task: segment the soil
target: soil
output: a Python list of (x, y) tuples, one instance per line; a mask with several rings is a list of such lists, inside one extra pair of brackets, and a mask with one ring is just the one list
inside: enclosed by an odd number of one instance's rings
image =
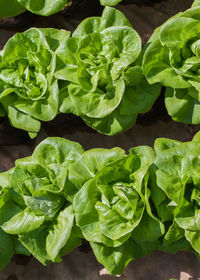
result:
[(165, 0), (123, 0), (123, 4), (136, 4), (140, 6), (146, 6), (144, 5), (149, 6), (153, 6), (157, 3), (164, 1)]
[[(173, 122), (167, 114), (164, 107), (163, 98), (161, 97), (154, 106), (153, 110), (148, 114), (140, 117), (137, 124), (134, 127), (123, 134), (111, 137), (99, 134), (91, 129), (86, 127), (80, 119), (73, 116), (60, 115), (52, 122), (43, 124), (42, 128), (36, 140), (30, 140), (25, 133), (11, 127), (6, 119), (2, 118), (0, 121), (0, 171), (8, 170), (9, 168), (13, 167), (15, 159), (30, 155), (37, 144), (48, 136), (61, 136), (80, 143), (86, 149), (100, 147), (111, 148), (115, 146), (123, 147), (127, 152), (130, 147), (141, 145), (148, 145), (152, 146), (156, 138), (161, 137), (166, 137), (184, 141), (191, 140), (193, 136), (200, 128), (200, 126), (185, 125), (180, 123)], [(0, 274), (0, 280), (75, 280), (110, 280), (114, 279), (129, 280), (168, 280), (172, 278), (184, 280), (200, 279), (200, 263), (194, 255), (188, 252), (180, 252), (174, 255), (161, 252), (154, 252), (151, 256), (135, 260), (130, 263), (121, 278), (108, 276), (103, 268), (96, 260), (87, 243), (84, 246), (65, 256), (62, 263), (58, 264), (52, 264), (48, 268), (44, 267), (36, 260), (31, 257), (19, 256), (15, 256), (11, 263)], [(144, 43), (147, 41), (154, 29), (171, 16), (190, 7), (192, 0), (166, 0), (153, 5), (152, 7), (146, 6), (141, 7), (135, 4), (129, 5), (118, 5), (118, 8), (124, 12), (131, 21), (142, 37)], [(80, 20), (75, 17), (60, 14), (59, 16), (55, 15), (47, 18), (37, 17), (34, 20), (29, 26), (35, 26), (65, 28), (72, 30), (75, 28)], [(8, 29), (0, 29), (0, 48), (2, 48), (8, 39), (17, 30), (25, 30), (25, 28), (12, 27)]]

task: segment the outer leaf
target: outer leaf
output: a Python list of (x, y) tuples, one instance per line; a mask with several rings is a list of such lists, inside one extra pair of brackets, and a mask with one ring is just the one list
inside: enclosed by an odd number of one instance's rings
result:
[(173, 120), (189, 124), (193, 123), (194, 124), (199, 124), (200, 122), (199, 114), (200, 106), (200, 102), (189, 95), (187, 89), (181, 89), (183, 90), (177, 89), (172, 89), (168, 88), (166, 91), (165, 96), (166, 96), (165, 101), (166, 107), (168, 111), (168, 112), (173, 119)]
[(64, 8), (66, 4), (67, 6), (68, 0), (59, 0), (55, 1), (51, 0), (16, 0), (27, 9), (33, 13), (40, 15), (47, 16), (51, 15), (60, 11), (64, 9)]
[(11, 260), (13, 256), (13, 246), (12, 241), (8, 235), (0, 229), (0, 249), (2, 253), (0, 255), (0, 270), (2, 270)]
[(100, 17), (89, 17), (82, 21), (75, 30), (72, 35), (75, 38), (84, 38), (86, 35), (99, 31), (99, 30), (101, 19)]
[[(176, 17), (168, 21), (167, 22), (167, 23), (163, 25), (162, 30), (161, 28), (160, 39), (162, 44), (167, 46), (170, 48), (176, 47), (177, 48), (184, 42), (187, 37), (188, 39), (188, 33), (190, 33), (195, 26), (199, 25), (199, 21), (191, 18), (185, 18), (183, 13), (183, 17)], [(172, 40), (171, 34), (173, 34), (173, 38)]]
[(75, 225), (72, 229), (71, 234), (67, 242), (63, 248), (61, 250), (59, 254), (61, 257), (67, 254), (72, 251), (76, 248), (81, 246), (82, 244), (81, 238), (83, 238), (83, 236), (79, 228)]
[(26, 130), (32, 132), (38, 133), (40, 129), (41, 125), (40, 121), (37, 120), (28, 115), (21, 112), (15, 108), (10, 106), (8, 108), (8, 114), (9, 120), (12, 126), (13, 126), (17, 128)]
[(84, 151), (81, 145), (75, 142), (70, 141), (66, 139), (55, 137), (51, 137), (53, 138), (48, 138), (41, 142), (36, 148), (33, 153), (32, 158), (34, 161), (38, 162), (42, 165), (44, 166), (48, 166), (52, 164), (64, 164), (71, 163), (79, 158), (80, 156)]
[(0, 18), (8, 17), (12, 17), (17, 15), (25, 11), (26, 10), (23, 6), (19, 4), (17, 0), (8, 0), (10, 1), (1, 0), (0, 3)]
[(13, 200), (12, 202), (11, 194), (10, 192), (6, 192), (0, 196), (0, 225), (1, 225), (10, 220), (14, 216), (21, 212), (23, 210), (21, 206), (17, 205)]
[(101, 0), (100, 3), (101, 1), (101, 5), (108, 6), (114, 6), (121, 2), (123, 0)]
[(0, 189), (2, 188), (6, 188), (10, 186), (11, 172), (11, 170), (8, 171), (0, 173)]
[(35, 216), (29, 209), (25, 209), (24, 211), (16, 215), (8, 221), (2, 225), (2, 229), (6, 232), (10, 234), (16, 234), (14, 235), (21, 234), (25, 234), (30, 232), (38, 228), (43, 223), (44, 219), (44, 217), (42, 216)]
[(195, 0), (192, 5), (192, 7), (196, 7), (200, 6), (200, 0)]
[[(102, 15), (101, 21), (100, 30), (103, 30), (109, 27), (114, 26), (127, 26), (132, 27), (132, 25), (128, 19), (127, 19), (123, 13), (118, 10), (111, 7), (105, 7), (105, 8)], [(117, 0), (113, 0), (115, 1)]]
[(164, 237), (164, 245), (167, 247), (172, 244), (174, 244), (181, 239), (185, 237), (184, 236), (185, 233), (183, 229), (179, 227), (177, 223), (175, 222), (173, 222), (173, 223), (168, 230), (165, 236)]
[(50, 259), (46, 251), (46, 238), (48, 233), (49, 227), (48, 223), (47, 225), (43, 225), (38, 229), (26, 235), (23, 235), (19, 236), (19, 239), (22, 244), (27, 248), (30, 253), (44, 265), (48, 265), (50, 263)]
[(171, 148), (172, 149), (167, 149), (158, 155), (156, 159), (155, 163), (158, 168), (156, 172), (157, 176), (157, 180), (158, 186), (162, 188), (169, 198), (173, 200), (177, 203), (179, 199), (180, 192), (188, 180), (189, 183), (192, 177), (194, 181), (197, 185), (199, 181), (197, 173), (198, 175), (198, 171), (199, 173), (198, 160), (195, 155), (196, 153), (197, 155), (200, 148), (198, 143), (194, 142), (195, 143), (184, 143)]
[(192, 246), (197, 253), (200, 254), (200, 245), (199, 247), (200, 241), (200, 231), (196, 230), (198, 231), (190, 231), (186, 230), (185, 232), (185, 236)]
[(82, 118), (86, 124), (94, 129), (100, 133), (112, 136), (117, 134), (132, 127), (136, 122), (137, 115), (133, 113), (132, 115), (122, 115), (119, 113), (119, 108), (115, 109), (111, 114), (104, 118), (89, 118), (84, 116)]
[(159, 238), (163, 236), (165, 232), (165, 230), (162, 224), (160, 223), (155, 219), (154, 219), (146, 213), (144, 213), (143, 217), (140, 224), (134, 231), (132, 235), (132, 239), (140, 244), (140, 242), (148, 242), (152, 243), (157, 241), (158, 243)]
[(49, 256), (52, 261), (55, 261), (60, 251), (65, 245), (68, 241), (70, 237), (73, 225), (74, 219), (74, 215), (72, 206), (69, 206), (59, 213), (57, 220), (54, 224), (52, 229), (49, 232), (46, 241), (46, 249)]
[(132, 27), (131, 23), (129, 21), (124, 15), (123, 13), (116, 9), (110, 7), (106, 7), (103, 12), (102, 17), (94, 17), (88, 18), (81, 22), (74, 32), (72, 37), (84, 37), (89, 34), (92, 33), (104, 30), (105, 29), (112, 26), (127, 26)]
[(30, 253), (22, 244), (18, 239), (18, 237), (14, 236), (12, 236), (12, 239), (14, 243), (14, 250), (15, 254), (28, 256), (32, 255)]
[(157, 155), (161, 154), (162, 156), (162, 153), (166, 150), (173, 148), (181, 144), (181, 142), (179, 141), (174, 140), (165, 138), (157, 138), (154, 144), (154, 148)]
[(111, 248), (106, 246), (105, 245), (92, 242), (90, 243), (94, 253), (97, 259), (100, 263), (104, 265), (111, 275), (114, 275), (121, 274), (130, 261), (134, 259), (137, 255), (137, 253), (140, 249), (136, 243), (132, 240), (130, 238), (127, 242), (120, 246), (115, 248)]

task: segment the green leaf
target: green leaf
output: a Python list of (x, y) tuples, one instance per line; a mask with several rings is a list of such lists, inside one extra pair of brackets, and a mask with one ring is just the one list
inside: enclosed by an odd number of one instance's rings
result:
[(67, 242), (69, 242), (72, 229), (74, 220), (74, 215), (72, 206), (67, 206), (64, 210), (60, 212), (55, 222), (54, 223), (52, 228), (49, 232), (46, 241), (46, 249), (49, 256), (52, 261), (55, 261), (61, 249), (65, 246)]
[[(100, 30), (103, 30), (109, 27), (114, 26), (127, 26), (132, 27), (132, 25), (130, 22), (122, 12), (117, 9), (110, 7), (105, 7), (105, 8), (102, 15), (101, 19)], [(117, 0), (113, 0), (115, 1)]]
[(164, 237), (164, 244), (167, 248), (167, 246), (171, 246), (171, 244), (176, 244), (176, 242), (183, 238), (185, 234), (185, 231), (181, 228), (180, 228), (176, 222), (173, 222), (173, 223), (169, 228)]
[[(46, 41), (47, 42), (49, 47), (51, 50), (56, 52), (58, 48), (59, 48), (63, 41), (70, 37), (71, 32), (63, 29), (49, 28), (40, 28), (39, 30), (44, 34)], [(67, 1), (69, 0), (65, 0), (65, 2)]]
[(76, 248), (81, 246), (82, 244), (82, 240), (81, 240), (83, 237), (82, 233), (79, 227), (74, 224), (73, 228), (72, 229), (71, 234), (67, 242), (63, 248), (61, 249), (59, 254), (61, 257), (64, 256), (72, 251)]
[(12, 17), (24, 12), (26, 10), (25, 7), (24, 7), (18, 3), (18, 0), (10, 0), (6, 1), (2, 0), (0, 2), (0, 19), (6, 17)]
[(192, 5), (192, 9), (194, 7), (196, 7), (200, 6), (200, 0), (195, 0)]
[(109, 27), (114, 26), (127, 26), (132, 27), (131, 23), (129, 21), (125, 16), (123, 13), (116, 9), (110, 7), (106, 7), (103, 12), (102, 17), (91, 17), (86, 19), (81, 22), (74, 32), (72, 36), (75, 37), (82, 38), (89, 34), (96, 32), (99, 32)]
[(143, 208), (143, 203), (138, 203), (137, 208), (137, 210), (134, 216), (130, 221), (126, 221), (128, 220), (123, 218), (125, 217), (120, 216), (119, 213), (118, 206), (122, 212), (123, 212), (127, 211), (126, 201), (122, 200), (115, 205), (115, 208), (111, 209), (106, 205), (104, 203), (98, 202), (95, 205), (96, 210), (98, 211), (101, 231), (104, 235), (113, 240), (117, 240), (133, 231), (134, 229), (138, 224), (139, 223), (142, 216), (144, 207)]
[(130, 261), (134, 259), (137, 255), (137, 253), (140, 249), (139, 247), (133, 240), (129, 239), (127, 242), (120, 246), (115, 248), (108, 247), (102, 244), (94, 243), (95, 242), (90, 242), (90, 244), (97, 259), (108, 271), (112, 276), (117, 275), (122, 273)]
[(3, 224), (1, 227), (4, 231), (10, 234), (26, 234), (38, 228), (43, 223), (44, 219), (44, 217), (42, 216), (36, 216), (27, 208), (22, 212), (17, 214), (12, 218), (8, 221), (4, 223)]
[(52, 164), (67, 164), (72, 163), (79, 158), (84, 151), (82, 147), (79, 143), (73, 142), (69, 140), (57, 137), (52, 137), (46, 139), (39, 144), (35, 149), (32, 156), (32, 159), (37, 162), (44, 166), (48, 166)]
[(64, 199), (62, 195), (56, 195), (53, 191), (52, 193), (47, 190), (42, 190), (38, 189), (33, 195), (34, 196), (24, 196), (24, 200), (26, 204), (33, 212), (36, 216), (45, 216), (45, 220), (49, 220), (53, 219), (63, 205), (64, 203)]
[(132, 239), (135, 241), (139, 243), (142, 242), (148, 242), (152, 243), (158, 241), (160, 237), (161, 237), (164, 235), (165, 231), (163, 224), (157, 220), (148, 215), (148, 214), (149, 213), (145, 212), (140, 223), (138, 227), (137, 226), (133, 232), (132, 237)]
[(185, 184), (191, 180), (192, 177), (194, 181), (197, 185), (199, 183), (198, 176), (199, 169), (198, 165), (198, 161), (199, 161), (195, 155), (199, 149), (199, 144), (190, 142), (188, 143), (177, 144), (176, 142), (174, 148), (173, 146), (169, 149), (163, 150), (163, 152), (158, 154), (156, 159), (155, 164), (158, 168), (156, 172), (157, 178), (157, 183), (160, 188), (165, 192), (170, 199), (178, 203), (180, 194)]
[(2, 270), (11, 260), (13, 256), (13, 246), (11, 238), (4, 232), (0, 228), (0, 249), (2, 253), (0, 255), (0, 270)]
[(199, 255), (200, 253), (200, 245), (199, 247), (200, 241), (200, 232), (199, 230), (195, 231), (191, 231), (187, 230), (185, 232), (185, 236), (186, 238), (190, 243), (194, 249)]
[(125, 155), (125, 151), (119, 148), (107, 149), (102, 149), (98, 148), (96, 149), (92, 149), (83, 153), (81, 157), (72, 164), (69, 167), (68, 181), (67, 184), (65, 191), (67, 192), (68, 191), (68, 187), (70, 187), (70, 183), (72, 183), (76, 188), (80, 189), (86, 181), (94, 177), (98, 172), (100, 170), (106, 165), (117, 160)]
[(143, 78), (141, 83), (131, 87), (127, 87), (124, 94), (123, 98), (118, 108), (113, 111), (113, 113), (104, 118), (91, 118), (85, 117), (87, 116), (82, 117), (85, 122), (94, 129), (103, 134), (110, 135), (114, 135), (132, 127), (135, 123), (139, 113), (144, 113), (150, 110), (153, 105), (154, 101), (156, 100), (160, 93), (160, 87), (158, 84), (151, 86), (147, 83), (146, 79)]
[(99, 27), (101, 22), (101, 18), (99, 17), (90, 17), (85, 19), (78, 25), (78, 26), (75, 30), (72, 35), (72, 37), (77, 38), (83, 38), (89, 34), (96, 32), (100, 30)]
[(200, 102), (189, 95), (187, 89), (175, 89), (167, 88), (165, 95), (165, 102), (167, 110), (170, 115), (175, 121), (182, 122), (188, 124), (198, 124), (200, 123), (199, 112), (200, 106)]
[(11, 174), (10, 175), (11, 171), (12, 170), (8, 170), (8, 171), (0, 173), (0, 188), (6, 188), (10, 186)]
[(26, 114), (25, 114), (22, 112), (13, 107), (9, 106), (8, 109), (8, 117), (11, 124), (13, 126), (17, 128), (25, 130), (31, 132), (38, 133), (40, 129), (41, 125), (40, 121), (37, 120)]
[(49, 16), (60, 11), (61, 9), (62, 11), (69, 1), (67, 0), (59, 0), (55, 1), (49, 0), (16, 0), (27, 9), (33, 13), (40, 15), (47, 16)]
[(111, 113), (111, 114), (104, 118), (90, 118), (85, 116), (83, 117), (82, 118), (85, 123), (100, 133), (103, 134), (112, 136), (122, 132), (132, 127), (136, 122), (137, 115), (132, 111), (132, 115), (122, 115), (119, 113), (120, 106), (115, 110)]
[(100, 94), (98, 91), (94, 92), (92, 90), (87, 92), (88, 91), (83, 90), (80, 86), (71, 84), (68, 89), (69, 89), (69, 94), (72, 101), (78, 112), (78, 115), (82, 116), (86, 115), (86, 117), (98, 118), (102, 118), (108, 115), (114, 111), (120, 103), (122, 99), (124, 93), (125, 87), (125, 85), (122, 79), (121, 79), (117, 81), (107, 89), (105, 93)]
[(175, 147), (181, 144), (181, 142), (179, 141), (166, 138), (158, 138), (155, 140), (154, 147), (155, 151), (157, 155), (161, 154), (161, 156), (163, 151), (164, 153), (164, 151)]
[(185, 18), (183, 13), (183, 17), (176, 17), (166, 22), (161, 29), (160, 38), (162, 44), (165, 45), (170, 48), (179, 48), (181, 44), (185, 41), (185, 39), (189, 37), (190, 35), (191, 34), (187, 34), (191, 32), (193, 28), (199, 25), (199, 21), (191, 18)]
[(17, 205), (12, 199), (11, 192), (6, 192), (0, 196), (0, 225), (2, 225), (10, 220), (14, 216), (18, 214), (23, 210), (21, 206)]
[(44, 265), (48, 265), (50, 263), (50, 259), (46, 251), (46, 238), (48, 234), (49, 229), (49, 225), (47, 224), (48, 225), (43, 225), (38, 229), (26, 235), (21, 235), (19, 236), (19, 240), (32, 255), (37, 259)]
[(14, 250), (15, 254), (20, 255), (30, 256), (31, 255), (29, 251), (25, 248), (19, 240), (18, 237), (14, 236), (12, 236), (12, 239), (14, 243)]
[(143, 64), (143, 70), (145, 75), (147, 79), (150, 84), (156, 83), (158, 82), (165, 86), (167, 86), (175, 88), (188, 88), (191, 86), (190, 85), (184, 78), (177, 74), (170, 64), (170, 55), (169, 50), (166, 46), (162, 46), (160, 41), (158, 40), (154, 40), (147, 49), (144, 55)]
[(108, 6), (114, 6), (121, 2), (123, 0), (100, 0), (101, 4), (101, 5)]
[(46, 93), (46, 98), (40, 102), (36, 102), (31, 100), (24, 99), (18, 100), (16, 101), (15, 108), (24, 113), (32, 117), (33, 118), (43, 121), (50, 121), (55, 118), (58, 113), (58, 105), (59, 91), (58, 86), (56, 82), (53, 83)]
[(49, 186), (51, 183), (48, 177), (48, 173), (46, 169), (39, 164), (38, 164), (34, 162), (29, 162), (23, 161), (25, 162), (18, 162), (17, 165), (14, 170), (11, 177), (11, 183), (13, 188), (17, 193), (25, 195), (29, 195), (33, 194), (36, 190), (41, 188), (45, 186)]

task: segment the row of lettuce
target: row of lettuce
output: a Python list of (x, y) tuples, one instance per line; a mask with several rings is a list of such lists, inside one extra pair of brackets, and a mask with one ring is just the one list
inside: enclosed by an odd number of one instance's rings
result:
[(153, 148), (146, 146), (132, 147), (127, 155), (123, 149), (117, 147), (110, 149), (97, 148), (85, 151), (80, 144), (61, 138), (48, 138), (38, 145), (31, 156), (15, 161), (15, 167), (10, 170), (0, 174), (0, 250), (5, 253), (0, 255), (0, 268), (3, 269), (10, 261), (14, 254), (32, 255), (43, 264), (47, 265), (51, 262), (61, 262), (63, 256), (81, 245), (83, 239), (89, 242), (98, 261), (105, 266), (111, 275), (120, 274), (131, 260), (148, 255), (155, 250), (159, 250), (174, 253), (180, 250), (193, 251), (199, 258), (200, 250), (200, 222), (199, 218), (200, 206), (200, 133), (197, 133), (192, 141), (184, 143), (164, 138), (157, 139)]
[(149, 111), (161, 92), (161, 86), (166, 87), (165, 102), (169, 114), (174, 120), (188, 124), (200, 124), (200, 8), (200, 4), (198, 0), (187, 11), (179, 13), (155, 30), (148, 43), (143, 48), (140, 36), (133, 28), (130, 22), (121, 12), (114, 8), (106, 7), (101, 17), (93, 17), (85, 19), (72, 34), (67, 31), (48, 28), (42, 29), (32, 28), (22, 33), (15, 34), (6, 44), (0, 55), (0, 116), (7, 116), (14, 127), (28, 131), (30, 137), (34, 138), (40, 130), (42, 121), (49, 121), (53, 119), (60, 113), (71, 113), (81, 117), (87, 125), (99, 132), (108, 135), (114, 135), (132, 127), (135, 123), (138, 115)]
[(141, 39), (128, 20), (120, 11), (110, 7), (106, 7), (101, 17), (93, 17), (85, 19), (71, 35), (69, 31), (48, 28), (40, 29), (32, 28), (22, 33), (17, 33), (9, 40), (0, 54), (0, 116), (7, 115), (12, 126), (28, 131), (31, 137), (35, 137), (40, 129), (41, 121), (49, 121), (55, 118), (59, 112), (75, 114), (83, 119), (87, 125), (104, 134), (113, 135), (133, 126), (139, 113), (149, 111), (160, 92), (160, 85), (149, 85), (143, 73), (141, 63), (142, 44)]

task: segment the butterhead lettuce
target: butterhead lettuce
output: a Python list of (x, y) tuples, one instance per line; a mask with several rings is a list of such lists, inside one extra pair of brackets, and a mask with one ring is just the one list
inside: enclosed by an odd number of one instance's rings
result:
[(3, 107), (7, 114), (10, 122), (13, 126), (28, 131), (31, 137), (35, 137), (40, 129), (41, 121), (50, 121), (58, 114), (59, 94), (58, 82), (54, 75), (56, 64), (56, 57), (55, 52), (61, 42), (64, 38), (69, 36), (69, 32), (63, 30), (49, 29), (41, 29), (33, 28), (23, 33), (17, 33), (10, 39), (8, 41), (1, 53), (0, 68), (0, 101), (3, 106), (1, 110), (3, 115)]
[[(199, 222), (199, 184), (200, 180), (199, 157), (200, 146), (199, 143), (199, 135), (197, 135), (192, 142), (181, 143), (181, 142), (163, 138), (155, 140), (155, 148), (157, 155), (155, 163), (157, 169), (156, 174), (157, 185), (163, 190), (169, 199), (168, 204), (165, 205), (173, 215), (173, 219), (169, 228), (164, 238), (164, 243), (166, 247), (170, 246), (175, 249), (186, 249), (193, 251), (198, 255), (200, 254), (199, 241), (200, 241), (199, 236), (200, 229)], [(179, 248), (180, 245), (183, 248)]]
[(56, 78), (65, 81), (64, 85), (61, 89), (62, 93), (60, 96), (60, 111), (64, 113), (73, 113), (79, 116), (90, 126), (102, 134), (113, 135), (121, 132), (129, 128), (135, 124), (138, 114), (147, 112), (152, 106), (160, 92), (160, 85), (149, 86), (143, 74), (141, 65), (142, 45), (141, 39), (137, 32), (133, 29), (127, 18), (119, 11), (110, 7), (106, 7), (101, 17), (94, 17), (85, 19), (77, 28), (72, 35), (72, 37), (65, 39), (56, 52), (60, 60), (57, 65)]
[[(117, 157), (103, 166), (98, 168), (96, 164), (95, 149), (91, 150), (90, 157), (87, 153), (87, 162), (90, 167), (97, 172), (80, 183), (84, 185), (76, 194), (73, 202), (76, 220), (77, 225), (81, 228), (84, 238), (90, 242), (98, 261), (102, 263), (112, 275), (119, 274), (123, 271), (127, 264), (134, 258), (148, 254), (157, 246), (159, 238), (164, 234), (164, 226), (153, 214), (148, 200), (152, 192), (148, 189), (149, 171), (149, 167), (154, 158), (153, 150), (148, 147), (139, 147), (131, 150), (129, 156), (123, 155)], [(78, 182), (80, 171), (76, 169), (81, 166), (81, 162), (85, 162), (83, 154), (79, 160), (79, 164), (75, 162), (71, 167), (69, 171), (69, 177), (73, 183)]]
[(159, 83), (166, 87), (165, 100), (166, 107), (169, 114), (175, 121), (182, 122), (188, 124), (199, 124), (200, 120), (199, 116), (200, 104), (199, 94), (200, 90), (199, 75), (199, 63), (200, 55), (199, 51), (200, 33), (200, 23), (199, 19), (200, 13), (199, 1), (196, 1), (191, 8), (182, 13), (180, 13), (170, 19), (157, 29), (156, 29), (149, 42), (149, 45), (144, 55), (143, 68), (145, 74), (150, 84)]
[[(19, 241), (32, 255), (45, 265), (49, 264), (52, 261), (61, 261), (61, 257), (65, 254), (81, 244), (81, 239), (82, 235), (74, 221), (74, 213), (72, 204), (63, 196), (63, 191), (66, 183), (69, 165), (81, 156), (83, 149), (79, 144), (60, 138), (50, 138), (45, 140), (37, 146), (32, 156), (16, 161), (15, 167), (9, 171), (0, 175), (1, 183), (5, 192), (0, 197), (0, 225), (2, 230), (0, 232), (0, 246), (6, 246), (2, 240), (9, 243), (9, 238), (7, 234), (17, 236)], [(10, 256), (5, 255), (3, 264), (8, 261)], [(7, 255), (12, 253), (12, 248), (10, 244), (11, 249), (6, 251)]]
[(9, 262), (14, 254), (32, 255), (46, 266), (51, 262), (60, 262), (62, 257), (81, 244), (82, 239), (88, 241), (98, 261), (105, 266), (111, 275), (121, 274), (131, 260), (148, 255), (156, 249), (168, 252), (175, 253), (180, 250), (186, 250), (191, 251), (199, 257), (200, 253), (200, 227), (199, 223), (200, 199), (199, 191), (200, 187), (200, 164), (199, 159), (200, 143), (199, 145), (200, 135), (198, 132), (192, 141), (184, 143), (177, 141), (163, 138), (157, 139), (153, 149), (146, 146), (131, 148), (128, 155), (120, 148), (104, 149), (98, 148), (85, 151), (80, 144), (61, 138), (48, 138), (38, 145), (31, 156), (16, 161), (14, 168), (0, 174), (0, 248), (6, 252), (0, 258), (0, 269), (4, 268)]

